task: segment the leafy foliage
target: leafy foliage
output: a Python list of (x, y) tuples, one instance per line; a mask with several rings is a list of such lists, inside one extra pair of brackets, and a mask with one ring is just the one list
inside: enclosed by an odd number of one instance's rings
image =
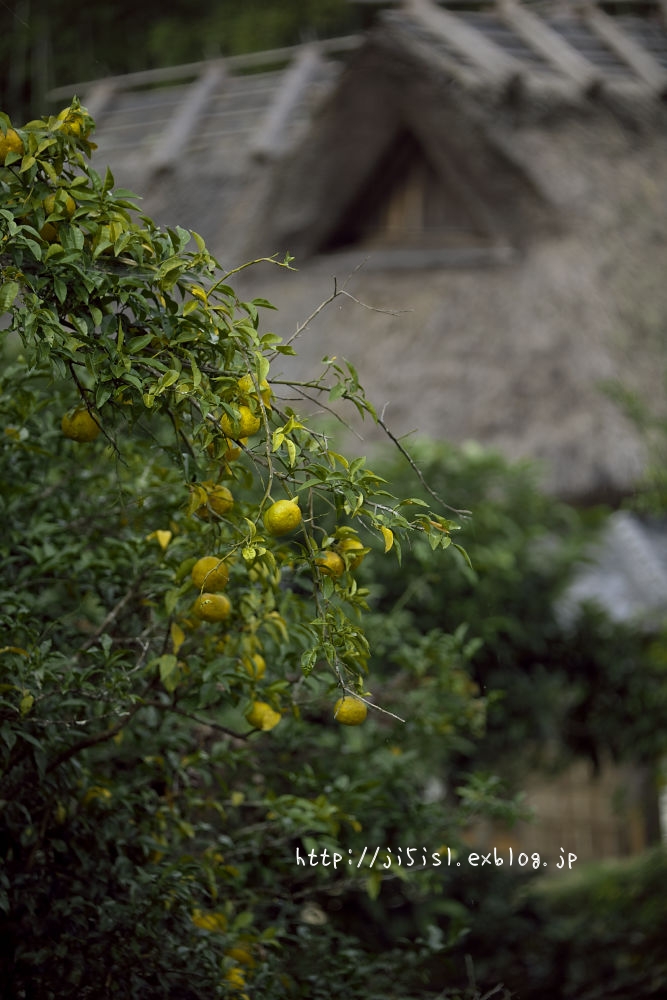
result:
[[(471, 766), (495, 772), (500, 767), (520, 781), (524, 763), (552, 765), (555, 749), (560, 759), (583, 755), (595, 761), (605, 752), (619, 758), (654, 762), (665, 750), (664, 723), (666, 703), (664, 636), (647, 637), (631, 625), (613, 623), (600, 609), (590, 604), (571, 622), (558, 614), (559, 600), (590, 543), (604, 524), (605, 510), (578, 511), (544, 494), (538, 487), (536, 467), (526, 464), (509, 465), (502, 457), (473, 445), (462, 449), (424, 443), (411, 451), (430, 488), (458, 507), (475, 498), (474, 516), (466, 526), (466, 548), (474, 569), (455, 551), (458, 569), (434, 561), (431, 549), (438, 532), (418, 535), (403, 554), (402, 574), (394, 574), (381, 562), (373, 564), (372, 603), (380, 618), (373, 644), (373, 671), (381, 673), (401, 637), (412, 636), (411, 645), (428, 642), (427, 636), (452, 633), (466, 622), (474, 645), (470, 650), (473, 680), (489, 701), (485, 737), (475, 743)], [(414, 482), (413, 474), (392, 457), (380, 470), (394, 483)]]
[(496, 872), (479, 895), (479, 909), (474, 928), (463, 945), (475, 955), (480, 982), (503, 982), (513, 994), (529, 1000), (550, 996), (568, 1000), (596, 1000), (602, 996), (621, 999), (629, 997), (663, 997), (667, 980), (667, 965), (664, 952), (665, 900), (661, 887), (667, 865), (666, 851), (658, 847), (634, 858), (591, 864), (555, 879), (517, 880)]
[[(619, 380), (607, 380), (603, 385), (604, 391), (618, 406), (625, 416), (634, 426), (641, 436), (647, 459), (642, 475), (631, 501), (632, 507), (645, 516), (654, 517), (662, 517), (667, 507), (667, 479), (665, 462), (667, 447), (667, 418), (664, 411), (664, 395), (648, 400)], [(664, 384), (667, 386), (667, 375)]]
[[(359, 559), (392, 560), (414, 536), (436, 531), (434, 559), (445, 554), (458, 525), (417, 498), (400, 500), (362, 458), (351, 460), (332, 450), (328, 438), (292, 406), (300, 387), (271, 381), (271, 361), (294, 350), (259, 321), (271, 306), (263, 300), (242, 301), (197, 234), (159, 228), (136, 212), (133, 196), (88, 167), (92, 120), (76, 102), (59, 115), (18, 128), (0, 163), (0, 302), (8, 317), (2, 334), (0, 476), (2, 587), (0, 607), (0, 991), (4, 997), (243, 997), (246, 982), (261, 997), (320, 996), (327, 987), (323, 958), (336, 962), (329, 974), (349, 977), (349, 997), (393, 996), (419, 971), (421, 953), (443, 947), (429, 922), (446, 903), (436, 868), (374, 870), (367, 860), (339, 869), (297, 864), (296, 852), (329, 849), (347, 859), (362, 858), (364, 846), (436, 848), (458, 842), (457, 810), (429, 800), (423, 741), (439, 745), (439, 758), (482, 728), (484, 707), (467, 678), (471, 648), (463, 635), (428, 637), (404, 664), (410, 679), (373, 697), (367, 689), (369, 596), (358, 580)], [(391, 940), (391, 955), (374, 959), (365, 926), (351, 931), (345, 906), (367, 898), (371, 916), (380, 917), (389, 894), (418, 913), (425, 934), (416, 941)], [(205, 555), (223, 562), (224, 615), (198, 615), (192, 568)], [(327, 364), (318, 391), (350, 402), (370, 419), (376, 417), (352, 367)], [(333, 720), (333, 702), (343, 692), (367, 699), (373, 708), (364, 727), (347, 730)], [(277, 535), (264, 515), (279, 498), (299, 502), (303, 520), (291, 534)], [(340, 553), (342, 574), (325, 574), (317, 561), (327, 550)], [(72, 433), (72, 412), (84, 417), (85, 434)], [(258, 702), (267, 725), (252, 728)], [(12, 123), (2, 115), (0, 131), (8, 136)]]

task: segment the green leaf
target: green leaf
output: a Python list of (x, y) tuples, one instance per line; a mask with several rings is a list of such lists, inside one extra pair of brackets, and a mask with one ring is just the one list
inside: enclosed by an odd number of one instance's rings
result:
[(165, 605), (165, 609), (168, 615), (172, 614), (176, 606), (181, 595), (181, 590), (177, 589), (173, 589), (166, 592), (164, 601)]
[(0, 288), (0, 311), (7, 311), (12, 305), (19, 291), (20, 287), (19, 283), (15, 281), (7, 281)]
[(259, 343), (263, 350), (267, 350), (272, 348), (276, 348), (276, 345), (280, 344), (282, 339), (281, 337), (274, 333), (265, 333), (260, 339)]
[(111, 389), (106, 385), (98, 385), (95, 394), (95, 405), (99, 410), (107, 401), (111, 395)]
[(452, 543), (455, 549), (456, 549), (460, 552), (470, 569), (474, 569), (472, 562), (469, 555), (465, 549), (460, 544), (456, 543)]
[(75, 250), (79, 251), (83, 249), (84, 245), (84, 235), (81, 229), (77, 226), (71, 224), (67, 225), (60, 224), (59, 235), (60, 241), (65, 250)]
[(365, 884), (368, 895), (371, 900), (376, 900), (378, 897), (380, 892), (382, 881), (382, 874), (378, 871), (373, 870), (365, 880)]
[(9, 750), (12, 750), (17, 740), (17, 734), (10, 726), (8, 722), (4, 722), (0, 728), (0, 737)]
[(158, 660), (160, 680), (168, 691), (172, 691), (174, 686), (171, 682), (173, 675), (177, 668), (178, 663), (176, 655), (172, 654), (164, 654)]
[(339, 382), (334, 385), (329, 391), (329, 401), (331, 402), (336, 400), (340, 398), (345, 394), (346, 390), (345, 384)]
[(31, 710), (34, 704), (35, 699), (33, 695), (27, 692), (21, 699), (19, 705), (19, 709), (21, 716), (27, 715)]
[(191, 234), (197, 246), (198, 250), (202, 253), (206, 251), (206, 245), (204, 239), (196, 232), (192, 231)]
[(126, 349), (130, 354), (137, 354), (152, 341), (154, 335), (151, 331), (142, 335), (134, 337), (127, 342)]
[(301, 668), (304, 675), (309, 676), (312, 672), (316, 664), (317, 658), (317, 649), (309, 649), (301, 655)]
[(67, 286), (63, 280), (57, 277), (54, 280), (54, 289), (56, 296), (61, 304), (64, 302), (67, 295)]

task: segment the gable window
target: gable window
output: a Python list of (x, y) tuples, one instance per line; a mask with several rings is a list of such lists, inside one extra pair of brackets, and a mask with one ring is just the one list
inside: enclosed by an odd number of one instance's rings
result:
[(400, 132), (379, 162), (367, 182), (350, 203), (321, 247), (319, 252), (328, 254), (355, 251), (367, 252), (369, 265), (401, 267), (477, 263), (499, 258), (499, 247), (495, 227), (489, 223), (488, 213), (469, 188), (453, 163), (436, 166), (413, 133), (406, 129)]

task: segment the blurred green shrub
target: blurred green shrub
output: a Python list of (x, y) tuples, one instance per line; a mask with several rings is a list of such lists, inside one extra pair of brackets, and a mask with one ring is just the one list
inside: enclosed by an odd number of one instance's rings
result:
[(452, 968), (459, 968), (464, 954), (472, 955), (479, 983), (501, 983), (522, 1000), (641, 1000), (667, 997), (667, 953), (663, 944), (667, 919), (667, 899), (663, 890), (667, 876), (667, 851), (658, 847), (633, 858), (588, 865), (564, 874), (526, 881), (503, 873), (494, 875), (495, 889), (480, 886), (479, 903), (472, 929), (458, 948), (452, 950)]

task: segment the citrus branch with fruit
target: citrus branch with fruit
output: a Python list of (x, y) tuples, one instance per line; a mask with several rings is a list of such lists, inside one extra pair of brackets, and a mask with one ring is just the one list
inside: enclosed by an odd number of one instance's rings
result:
[[(415, 498), (398, 498), (363, 459), (342, 456), (308, 413), (310, 399), (346, 400), (368, 419), (378, 420), (352, 366), (329, 359), (320, 378), (303, 384), (275, 368), (296, 352), (263, 322), (272, 305), (261, 298), (243, 302), (229, 283), (238, 269), (224, 273), (199, 235), (181, 228), (160, 228), (137, 210), (135, 194), (116, 187), (110, 169), (102, 177), (91, 165), (93, 120), (77, 100), (58, 114), (17, 127), (0, 113), (0, 312), (4, 317), (0, 402), (4, 425), (1, 455), (7, 490), (0, 735), (4, 751), (0, 788), (23, 788), (40, 816), (27, 827), (17, 812), (17, 834), (43, 853), (55, 802), (60, 824), (118, 801), (99, 775), (113, 758), (93, 755), (154, 742), (155, 752), (142, 751), (136, 774), (158, 770), (159, 805), (132, 814), (150, 860), (181, 850), (194, 826), (177, 805), (178, 796), (196, 796), (189, 769), (208, 739), (226, 737), (217, 750), (227, 769), (292, 722), (328, 723), (340, 735), (366, 721), (372, 707), (364, 620), (370, 595), (359, 576), (363, 561), (395, 557), (411, 539), (427, 537), (432, 549), (453, 546), (458, 525)], [(214, 910), (193, 922), (197, 933), (231, 931), (232, 923)], [(336, 826), (320, 805), (299, 800), (305, 823)], [(177, 722), (194, 723), (185, 734)]]
[[(266, 300), (240, 301), (212, 257), (199, 236), (181, 229), (163, 231), (136, 213), (133, 195), (114, 187), (110, 170), (103, 179), (89, 165), (93, 120), (76, 101), (53, 118), (33, 122), (18, 131), (2, 116), (2, 254), (4, 275), (0, 299), (22, 341), (19, 363), (58, 386), (58, 394), (72, 403), (60, 418), (62, 433), (78, 445), (94, 443), (102, 431), (123, 463), (123, 441), (142, 433), (153, 438), (168, 466), (181, 472), (191, 499), (173, 513), (181, 568), (204, 541), (251, 583), (256, 600), (277, 615), (277, 598), (286, 573), (310, 574), (320, 627), (304, 618), (300, 625), (307, 639), (301, 659), (308, 674), (318, 663), (329, 665), (336, 682), (351, 694), (364, 694), (367, 656), (359, 626), (366, 594), (355, 583), (354, 572), (379, 535), (385, 550), (400, 552), (400, 539), (425, 529), (434, 546), (447, 546), (457, 525), (425, 514), (422, 501), (393, 499), (362, 459), (351, 461), (331, 449), (327, 436), (310, 426), (290, 407), (281, 407), (270, 381), (271, 361), (295, 352), (274, 333), (260, 331), (260, 309), (272, 308)], [(168, 590), (164, 609), (170, 618), (228, 625), (225, 641), (232, 652), (246, 628), (240, 603), (218, 592), (206, 586), (188, 608), (188, 590)], [(306, 383), (308, 391), (326, 391), (330, 399), (348, 398), (362, 414), (377, 419), (352, 367), (327, 358), (322, 380)], [(279, 387), (306, 393), (304, 384), (281, 378)], [(281, 712), (290, 709), (286, 692), (271, 703)], [(301, 503), (319, 512), (303, 520)], [(358, 536), (355, 524), (367, 532), (367, 541)], [(329, 635), (335, 619), (335, 642)]]

